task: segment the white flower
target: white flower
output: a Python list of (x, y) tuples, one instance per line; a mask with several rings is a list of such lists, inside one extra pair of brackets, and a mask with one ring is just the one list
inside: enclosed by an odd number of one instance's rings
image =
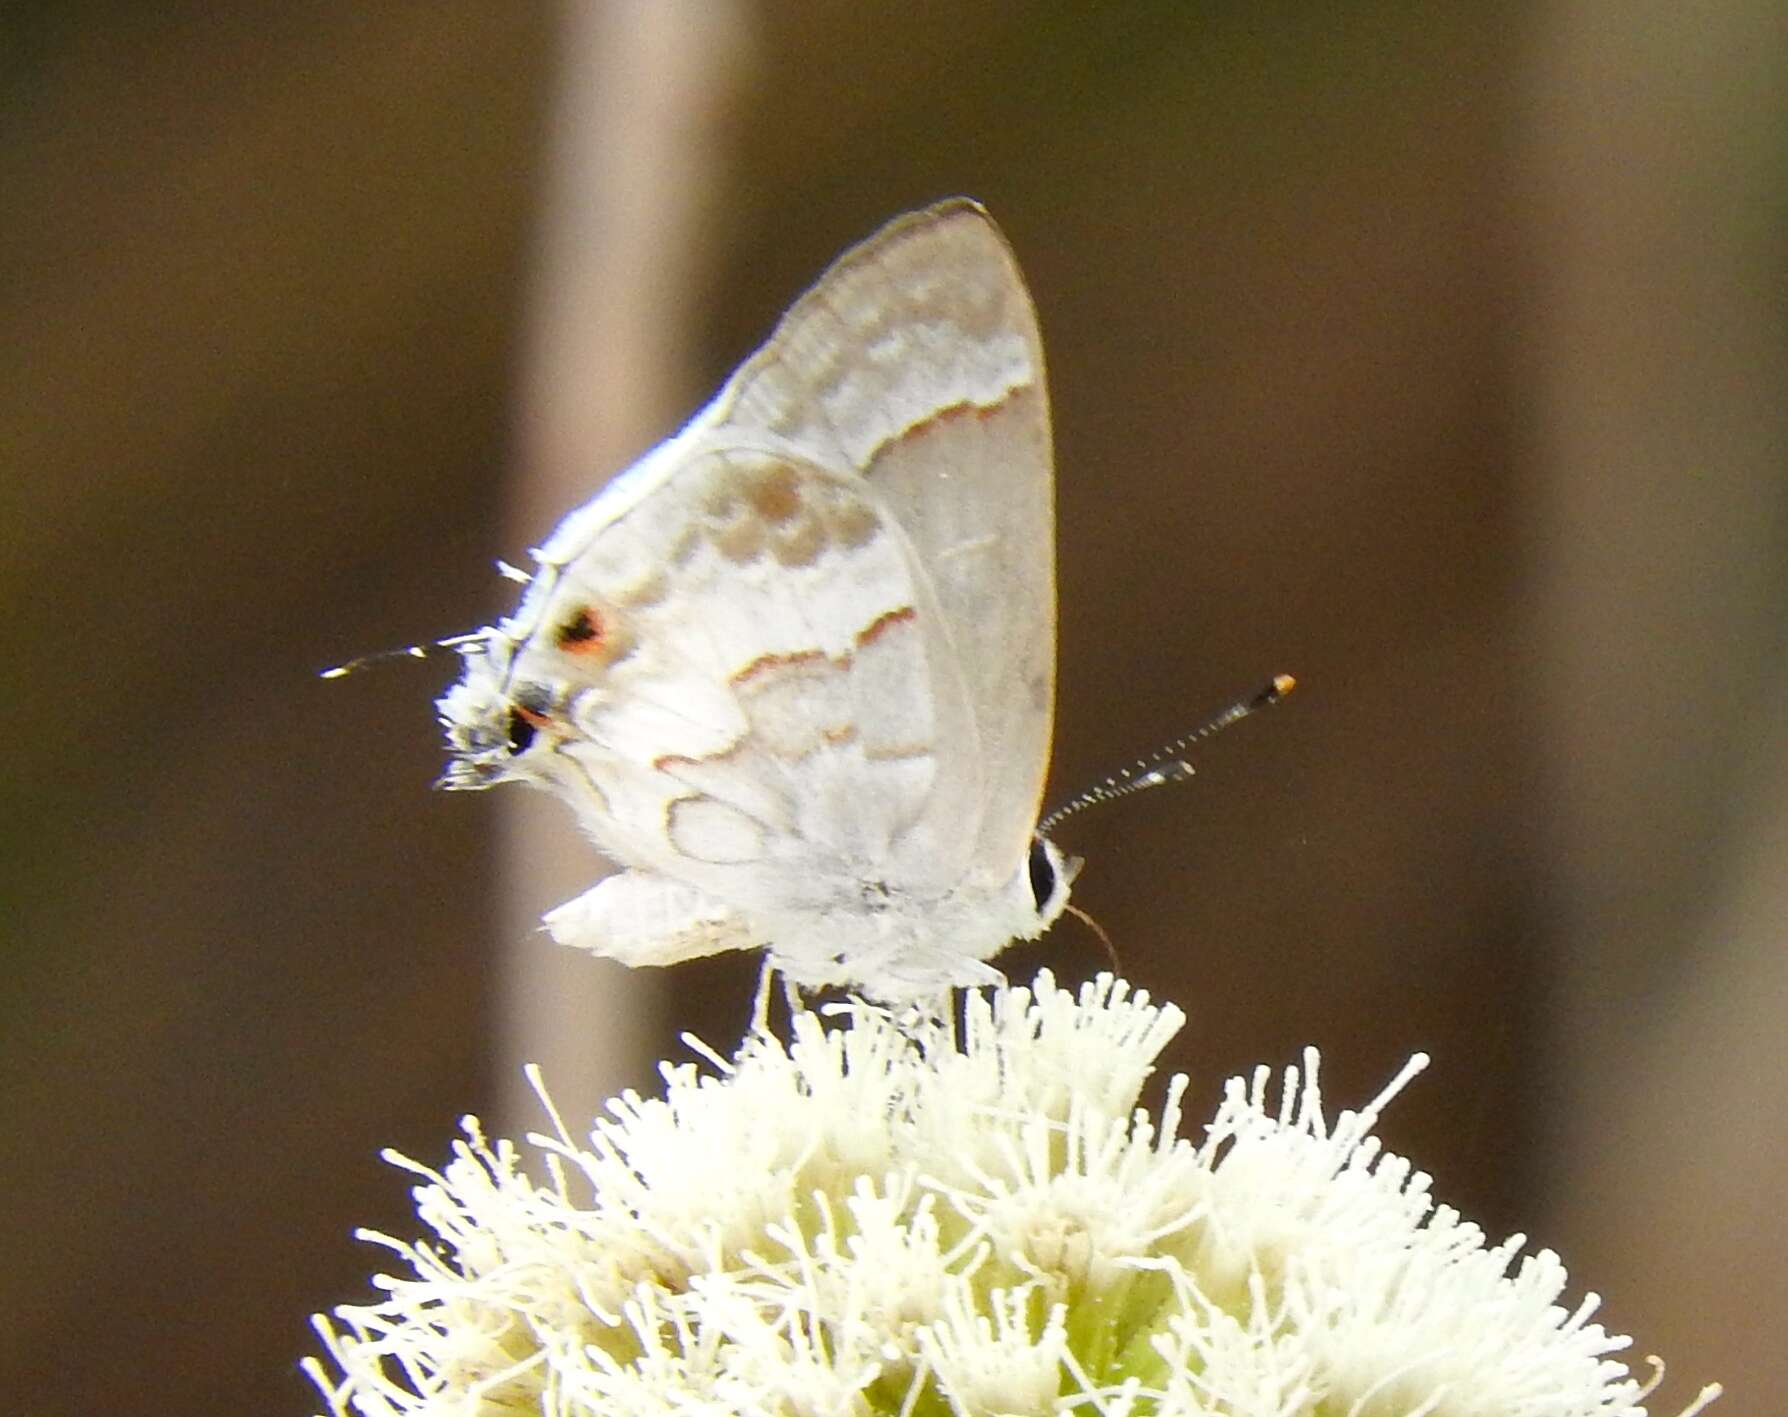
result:
[(306, 1363), (336, 1414), (583, 1417), (587, 1414), (1165, 1414), (1281, 1417), (1638, 1417), (1651, 1390), (1614, 1358), (1628, 1343), (1591, 1322), (1593, 1295), (1567, 1307), (1563, 1266), (1547, 1251), (1520, 1258), (1521, 1238), (1488, 1248), (1479, 1230), (1429, 1199), (1429, 1178), (1379, 1148), (1369, 1132), (1381, 1108), (1423, 1064), (1418, 1058), (1365, 1111), (1324, 1119), (1314, 1052), (1283, 1076), (1275, 1106), (1267, 1070), (1233, 1081), (1201, 1144), (1178, 1136), (1184, 1078), (1171, 1081), (1159, 1122), (1136, 1107), (1144, 1081), (1183, 1017), (1107, 976), (1073, 996), (1043, 975), (1034, 987), (969, 996), (963, 1028), (852, 1004), (829, 1027), (814, 1013), (796, 1015), (790, 1043), (754, 1034), (735, 1058), (666, 1068), (663, 1099), (624, 1095), (580, 1142), (554, 1114), (555, 1135), (530, 1137), (543, 1181), (526, 1175), (516, 1146), (486, 1140), (472, 1119), (442, 1172), (393, 1158), (423, 1178), (414, 1195), (432, 1242), (367, 1236), (392, 1250), (407, 1273), (374, 1281), (387, 1297), (316, 1321), (334, 1368)]

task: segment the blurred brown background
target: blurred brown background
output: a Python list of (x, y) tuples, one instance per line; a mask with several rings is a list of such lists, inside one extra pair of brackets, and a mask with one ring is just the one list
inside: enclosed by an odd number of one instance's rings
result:
[[(1673, 1362), (1664, 1411), (1720, 1376), (1731, 1412), (1777, 1411), (1787, 1398), (1787, 1084), (1788, 711), (1783, 692), (1788, 16), (1760, 0), (1665, 3), (949, 5), (134, 4), (68, 0), (0, 10), (0, 575), (6, 613), (3, 1102), (0, 1384), (19, 1413), (309, 1411), (307, 1313), (361, 1294), (378, 1254), (347, 1238), (359, 1223), (410, 1233), (403, 1179), (375, 1160), (384, 1144), (436, 1161), (464, 1110), (532, 1126), (512, 1084), (519, 1059), (541, 1057), (568, 1103), (642, 1084), (685, 1026), (729, 1044), (743, 1019), (750, 961), (637, 977), (553, 948), (531, 923), (595, 869), (558, 807), (430, 793), (441, 756), (430, 710), (451, 659), (321, 684), (315, 670), (355, 653), (479, 625), (511, 599), (492, 571), (694, 407), (833, 254), (895, 212), (958, 191), (986, 200), (1019, 250), (1046, 328), (1058, 432), (1062, 687), (1053, 793), (1068, 792), (1278, 669), (1299, 675), (1300, 695), (1204, 754), (1197, 785), (1086, 816), (1064, 835), (1090, 861), (1075, 896), (1118, 939), (1130, 977), (1191, 1012), (1174, 1057), (1210, 1103), (1224, 1074), (1320, 1044), (1335, 1104), (1361, 1101), (1417, 1047), (1437, 1060), (1385, 1126), (1466, 1214), (1557, 1248), (1614, 1325)], [(1084, 933), (1066, 927), (1005, 963), (1085, 978), (1103, 961)]]

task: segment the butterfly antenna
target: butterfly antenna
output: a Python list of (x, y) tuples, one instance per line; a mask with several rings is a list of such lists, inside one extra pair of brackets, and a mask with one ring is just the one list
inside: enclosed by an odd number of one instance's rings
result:
[(1296, 680), (1289, 674), (1278, 674), (1260, 690), (1225, 707), (1204, 724), (1132, 764), (1112, 773), (1100, 782), (1047, 814), (1038, 825), (1038, 835), (1046, 835), (1064, 820), (1093, 806), (1157, 787), (1189, 780), (1194, 774), (1194, 768), (1180, 756), (1186, 751), (1256, 712), (1276, 704), (1294, 690)]
[[(454, 649), (486, 638), (489, 632), (484, 629), (430, 641), (369, 653), (319, 672), (319, 678), (338, 679), (376, 664), (403, 658), (426, 659), (437, 649)], [(499, 574), (504, 578), (522, 584), (529, 584), (533, 578), (530, 573), (500, 559), (495, 562)]]
[[(376, 665), (388, 665), (392, 659), (427, 659), (437, 649), (460, 649), (461, 645), (471, 645), (490, 636), (488, 629), (475, 629), (464, 634), (449, 634), (445, 640), (427, 640), (417, 645), (400, 645), (395, 649), (378, 649), (317, 673), (318, 679), (338, 679)], [(535, 578), (518, 566), (512, 566), (506, 561), (497, 561), (497, 572), (504, 580), (526, 585)]]
[(416, 644), (397, 648), (372, 652), (320, 671), (318, 677), (328, 680), (341, 678), (376, 664), (402, 658), (424, 659), (428, 657), (431, 646)]
[(483, 630), (448, 637), (437, 640), (368, 653), (319, 672), (319, 678), (330, 680), (341, 678), (374, 665), (404, 658), (427, 659), (435, 650), (452, 649), (484, 639), (487, 633)]

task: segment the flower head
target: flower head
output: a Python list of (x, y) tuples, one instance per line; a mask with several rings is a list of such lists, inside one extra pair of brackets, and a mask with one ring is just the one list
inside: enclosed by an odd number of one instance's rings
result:
[(334, 1369), (306, 1364), (337, 1414), (810, 1414), (1144, 1413), (1262, 1417), (1638, 1417), (1651, 1390), (1614, 1357), (1628, 1345), (1592, 1321), (1596, 1298), (1566, 1304), (1564, 1267), (1547, 1250), (1522, 1257), (1520, 1236), (1498, 1245), (1429, 1196), (1429, 1180), (1370, 1137), (1378, 1112), (1420, 1067), (1418, 1058), (1365, 1110), (1324, 1116), (1314, 1050), (1274, 1088), (1267, 1070), (1233, 1081), (1200, 1143), (1178, 1135), (1185, 1079), (1172, 1080), (1158, 1121), (1137, 1105), (1146, 1078), (1183, 1017), (1107, 976), (1073, 995), (1043, 975), (1033, 987), (970, 996), (962, 1027), (860, 1005), (796, 1016), (787, 1043), (758, 1032), (731, 1058), (664, 1068), (664, 1097), (621, 1096), (585, 1139), (564, 1127), (530, 1139), (544, 1180), (528, 1175), (517, 1146), (486, 1139), (473, 1119), (440, 1172), (393, 1158), (422, 1178), (414, 1193), (429, 1242), (367, 1236), (392, 1250), (405, 1273), (377, 1278), (385, 1298), (316, 1320)]

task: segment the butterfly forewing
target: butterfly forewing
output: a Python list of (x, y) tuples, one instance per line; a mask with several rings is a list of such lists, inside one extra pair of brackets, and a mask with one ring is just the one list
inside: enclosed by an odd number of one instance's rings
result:
[(740, 370), (715, 402), (715, 415), (738, 427), (760, 427), (807, 445), (834, 447), (891, 505), (937, 600), (974, 721), (971, 737), (954, 739), (944, 772), (974, 788), (973, 817), (940, 793), (931, 819), (941, 839), (961, 843), (968, 822), (972, 844), (965, 867), (989, 882), (1005, 878), (1029, 849), (1046, 774), (1053, 708), (1055, 599), (1052, 451), (1042, 349), (1035, 311), (1011, 251), (992, 219), (975, 203), (957, 199), (899, 219), (841, 258), (787, 314), (766, 346)]

